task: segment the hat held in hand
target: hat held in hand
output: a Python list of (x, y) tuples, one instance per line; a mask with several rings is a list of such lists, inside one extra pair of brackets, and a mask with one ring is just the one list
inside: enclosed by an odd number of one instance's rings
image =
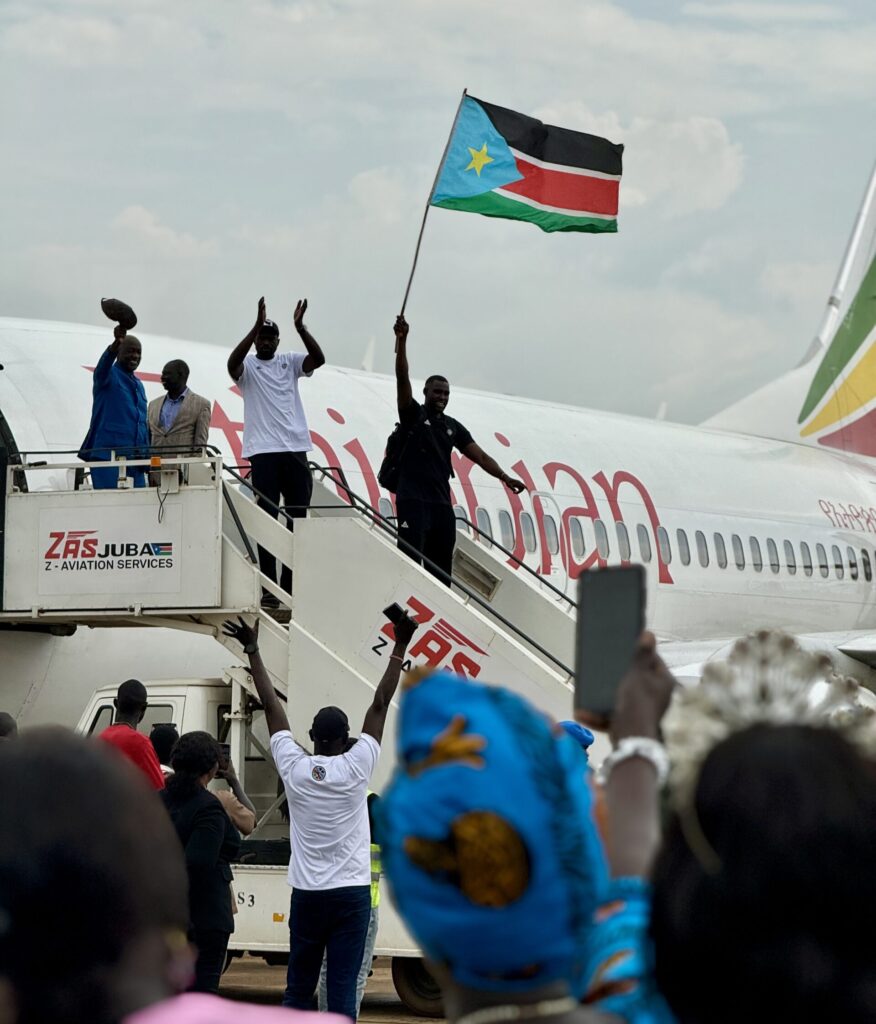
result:
[(121, 300), (110, 298), (101, 298), (101, 309), (109, 319), (116, 322), (127, 331), (133, 329), (137, 323), (137, 317), (132, 308)]

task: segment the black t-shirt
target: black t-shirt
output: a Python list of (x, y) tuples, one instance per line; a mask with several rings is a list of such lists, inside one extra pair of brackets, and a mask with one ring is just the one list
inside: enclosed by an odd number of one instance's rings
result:
[(442, 413), (424, 415), (423, 405), (413, 399), (400, 415), (400, 421), (403, 428), (416, 424), (401, 459), (397, 497), (449, 503), (450, 499), (449, 481), (452, 469), (451, 452), (454, 447), (461, 451), (474, 441), (471, 434), (461, 423)]

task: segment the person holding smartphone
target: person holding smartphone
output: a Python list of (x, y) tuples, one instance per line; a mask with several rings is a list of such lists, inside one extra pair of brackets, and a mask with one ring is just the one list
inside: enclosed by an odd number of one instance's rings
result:
[(230, 756), (230, 746), (226, 743), (220, 743), (219, 767), (215, 778), (227, 782), (228, 789), (213, 790), (213, 794), (217, 797), (234, 825), (242, 835), (247, 836), (254, 832), (257, 816), (255, 807), (243, 789)]
[(367, 800), (368, 786), (378, 759), (388, 709), (396, 691), (407, 647), (418, 625), (405, 614), (394, 624), (395, 642), (385, 670), (365, 715), (358, 741), (350, 747), (349, 719), (342, 709), (332, 706), (319, 709), (309, 730), (315, 753), (309, 754), (292, 736), (284, 707), (276, 693), (260, 655), (257, 631), (242, 619), (225, 621), (224, 633), (238, 641), (249, 659), (251, 673), (265, 713), (273, 759), (284, 786), (289, 807), (291, 854), (288, 877), (292, 891), (290, 911), (290, 952), (283, 1005), (304, 1011), (312, 1006), (324, 953), (327, 953), (327, 1011), (357, 1019), (357, 981), (362, 964), (371, 913), (371, 868)]

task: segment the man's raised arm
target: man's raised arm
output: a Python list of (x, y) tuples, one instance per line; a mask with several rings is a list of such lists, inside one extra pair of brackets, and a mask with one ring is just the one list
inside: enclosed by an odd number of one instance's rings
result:
[(406, 614), (394, 627), (396, 640), (385, 671), (376, 689), (371, 705), (367, 711), (361, 731), (371, 736), (379, 743), (381, 742), (388, 710), (397, 688), (406, 649), (418, 625)]
[(307, 353), (302, 366), (303, 372), (308, 375), (323, 365), (326, 361), (322, 349), (303, 322), (303, 318), (308, 306), (308, 302), (306, 298), (297, 302), (293, 317), (294, 327), (304, 343)]
[(395, 322), (394, 329), (396, 341), (396, 352), (395, 369), (397, 388), (397, 406), (400, 414), (411, 404), (413, 397), (410, 379), (406, 347), (409, 325), (403, 316), (398, 316)]
[(266, 318), (266, 310), (264, 297), (260, 297), (255, 324), (245, 337), (237, 345), (229, 357), (227, 364), (229, 374), (235, 381), (239, 380), (243, 372), (243, 366), (244, 358), (255, 341)]
[(280, 731), (289, 731), (290, 729), (285, 710), (272, 684), (259, 652), (257, 630), (246, 624), (242, 617), (238, 617), (238, 623), (228, 619), (223, 625), (223, 634), (233, 638), (242, 646), (244, 653), (249, 656), (250, 670), (258, 693), (259, 699), (265, 711), (266, 721), (270, 735)]
[(498, 479), (517, 495), (526, 489), (526, 485), (518, 479), (511, 477), (503, 471), (495, 459), (483, 451), (474, 441), (463, 447), (463, 454), (489, 474)]

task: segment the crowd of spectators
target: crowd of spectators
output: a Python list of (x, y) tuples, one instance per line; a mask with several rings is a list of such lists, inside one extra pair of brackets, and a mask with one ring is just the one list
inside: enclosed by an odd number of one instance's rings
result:
[[(646, 633), (620, 686), (610, 734), (615, 751), (595, 774), (587, 758), (588, 731), (557, 725), (513, 692), (441, 673), (410, 675), (401, 698), (396, 772), (374, 813), (375, 827), (391, 895), (442, 987), (446, 1017), (457, 1024), (545, 1019), (622, 1024), (871, 1021), (876, 1015), (876, 962), (871, 941), (871, 868), (876, 851), (876, 725), (854, 682), (834, 676), (830, 663), (780, 634), (756, 634), (738, 643), (727, 662), (707, 666), (700, 685), (680, 689)], [(0, 1020), (26, 1024), (42, 1020), (90, 1022), (224, 1020), (225, 1004), (197, 990), (215, 991), (230, 927), (229, 871), (240, 841), (238, 830), (207, 786), (220, 770), (220, 746), (206, 733), (185, 733), (175, 744), (160, 799), (138, 753), (127, 766), (109, 742), (90, 743), (60, 730), (35, 730), (16, 737), (8, 732), (0, 750), (4, 812), (0, 838)], [(329, 1010), (356, 1018), (359, 976), (372, 908), (368, 786), (410, 631), (400, 627), (394, 658), (378, 686), (355, 744), (341, 709), (325, 708), (313, 720), (313, 755), (295, 741), (260, 659), (257, 632), (241, 621), (226, 626), (246, 650), (271, 732), (271, 748), (290, 803), (293, 884), (289, 983), (285, 1003), (299, 1013), (312, 1007), (325, 952)], [(236, 1006), (236, 1020), (282, 1018), (290, 1010)]]

